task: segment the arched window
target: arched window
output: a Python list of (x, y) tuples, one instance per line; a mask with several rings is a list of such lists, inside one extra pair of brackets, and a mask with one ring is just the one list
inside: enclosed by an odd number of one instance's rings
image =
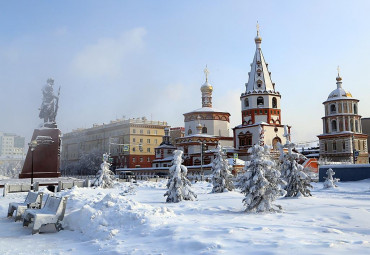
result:
[(332, 127), (332, 131), (335, 132), (337, 131), (337, 121), (335, 120), (334, 119), (331, 123)]
[(274, 150), (276, 150), (278, 149), (277, 146), (278, 141), (281, 145), (281, 139), (279, 137), (275, 137), (272, 141), (272, 145)]
[(188, 135), (191, 135), (192, 134), (192, 130), (190, 128), (188, 131)]
[(331, 105), (330, 106), (330, 112), (332, 113), (336, 113), (336, 106), (337, 105), (333, 104)]
[(204, 126), (202, 129), (202, 133), (206, 134), (207, 132), (207, 128)]
[(272, 108), (277, 108), (277, 100), (274, 96), (272, 99)]
[(354, 114), (357, 114), (358, 113), (357, 108), (357, 104), (354, 104)]
[(263, 96), (262, 98), (261, 96), (257, 98), (257, 106), (262, 105), (264, 105), (264, 101)]
[(245, 107), (249, 107), (249, 101), (247, 97), (244, 101), (244, 103)]

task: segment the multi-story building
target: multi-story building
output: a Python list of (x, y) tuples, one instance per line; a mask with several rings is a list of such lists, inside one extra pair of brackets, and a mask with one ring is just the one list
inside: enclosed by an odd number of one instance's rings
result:
[(344, 90), (342, 87), (342, 78), (340, 77), (339, 70), (336, 79), (337, 88), (330, 93), (326, 101), (323, 103), (325, 107), (325, 116), (322, 118), (323, 122), (323, 134), (318, 135), (320, 146), (320, 160), (322, 164), (336, 162), (352, 162), (358, 164), (367, 164), (369, 161), (368, 157), (367, 140), (368, 136), (362, 133), (361, 117), (358, 112), (358, 104), (359, 100), (354, 98), (349, 91)]
[[(368, 135), (367, 141), (368, 146), (369, 144), (370, 142), (370, 118), (361, 118), (362, 128), (362, 132), (367, 135)], [(370, 150), (369, 145), (368, 147), (368, 152), (370, 155)]]
[[(257, 35), (255, 38), (256, 49), (253, 61), (251, 65), (251, 71), (248, 73), (249, 77), (245, 92), (240, 95), (241, 107), (242, 123), (234, 128), (233, 127), (234, 137), (234, 146), (241, 159), (248, 160), (248, 149), (255, 144), (259, 144), (261, 138), (263, 143), (271, 146), (275, 149), (278, 142), (285, 144), (286, 138), (283, 136), (284, 132), (284, 127), (282, 123), (282, 113), (280, 105), (281, 94), (276, 90), (275, 85), (272, 81), (271, 77), (271, 73), (268, 69), (268, 65), (266, 62), (262, 53), (261, 45), (262, 39), (257, 28)], [(260, 131), (261, 127), (264, 131), (264, 135), (260, 137)], [(288, 133), (290, 133), (290, 128), (288, 125)]]
[(0, 132), (0, 157), (5, 158), (23, 158), (24, 156), (25, 138), (12, 133), (6, 133)]
[(110, 152), (113, 162), (112, 161), (113, 168), (134, 168), (151, 167), (152, 162), (155, 158), (155, 149), (161, 142), (164, 135), (164, 130), (167, 126), (167, 122), (155, 121), (150, 121), (143, 117), (135, 119), (120, 119), (112, 121), (108, 124), (96, 125), (90, 128), (84, 129), (77, 129), (63, 135), (62, 140), (62, 163), (78, 161), (81, 155), (96, 150), (103, 152)]

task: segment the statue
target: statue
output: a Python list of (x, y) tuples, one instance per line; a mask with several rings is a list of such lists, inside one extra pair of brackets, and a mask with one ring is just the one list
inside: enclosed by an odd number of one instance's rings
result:
[(60, 91), (60, 86), (59, 89), (58, 94), (56, 97), (54, 94), (53, 88), (54, 82), (53, 78), (52, 80), (50, 77), (47, 81), (47, 84), (43, 87), (42, 91), (43, 95), (43, 100), (40, 108), (40, 112), (39, 117), (44, 120), (44, 127), (46, 123), (50, 123), (55, 124), (55, 119), (57, 114)]

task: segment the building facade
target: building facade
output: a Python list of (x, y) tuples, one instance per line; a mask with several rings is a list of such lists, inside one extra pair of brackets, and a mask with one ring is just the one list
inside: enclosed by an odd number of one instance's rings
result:
[(5, 158), (23, 158), (25, 155), (24, 149), (25, 145), (25, 138), (12, 133), (6, 133), (0, 132), (0, 157)]
[(218, 143), (225, 147), (232, 147), (233, 143), (233, 139), (230, 135), (230, 113), (213, 108), (212, 99), (213, 86), (208, 81), (208, 68), (204, 70), (206, 78), (205, 83), (201, 86), (202, 102), (202, 108), (184, 114), (185, 133), (184, 137), (176, 138), (176, 147), (184, 152), (184, 164), (188, 166), (200, 165), (202, 161), (201, 156), (202, 145), (203, 147), (204, 154), (203, 156), (203, 164), (209, 164), (214, 156), (212, 152), (206, 152), (217, 147)]
[(155, 121), (150, 121), (143, 117), (134, 119), (120, 119), (110, 122), (109, 124), (95, 125), (91, 128), (83, 129), (78, 129), (63, 135), (62, 140), (62, 162), (65, 163), (78, 161), (81, 155), (97, 150), (102, 153), (106, 152), (110, 153), (113, 160), (112, 164), (114, 169), (119, 167), (122, 168), (133, 168), (152, 167), (152, 162), (155, 158), (155, 149), (161, 142), (164, 135), (164, 130), (167, 126), (167, 122)]
[[(367, 140), (367, 144), (369, 145), (370, 142), (370, 118), (361, 118), (362, 130), (362, 132), (368, 136)], [(369, 146), (368, 147), (368, 152), (370, 155), (370, 150)]]
[[(241, 102), (241, 107), (242, 123), (239, 125), (233, 128), (234, 142), (234, 146), (241, 159), (248, 160), (248, 149), (255, 144), (258, 144), (260, 139), (260, 126), (263, 130), (264, 134), (263, 138), (263, 143), (272, 146), (275, 150), (278, 142), (285, 143), (284, 130), (282, 119), (282, 113), (280, 101), (281, 99), (281, 94), (276, 90), (275, 85), (272, 81), (271, 77), (271, 73), (265, 60), (262, 52), (261, 45), (262, 39), (257, 28), (257, 35), (255, 38), (256, 49), (253, 61), (251, 65), (251, 70), (248, 74), (249, 76), (245, 92), (241, 94), (240, 98)], [(290, 126), (288, 126), (288, 131), (290, 135)]]
[(342, 88), (342, 79), (338, 73), (336, 80), (337, 88), (330, 93), (326, 101), (323, 102), (325, 109), (325, 116), (322, 118), (323, 122), (323, 134), (318, 135), (320, 147), (320, 160), (321, 164), (336, 162), (366, 164), (369, 162), (368, 157), (367, 135), (362, 133), (361, 117), (358, 112), (358, 106), (359, 100), (352, 97), (351, 93)]

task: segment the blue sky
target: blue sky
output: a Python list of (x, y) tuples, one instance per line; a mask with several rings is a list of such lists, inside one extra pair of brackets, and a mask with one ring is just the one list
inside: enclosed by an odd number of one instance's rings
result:
[(244, 90), (255, 49), (256, 21), (259, 21), (262, 40), (262, 49), (278, 91), (282, 94), (282, 123), (292, 125), (293, 139), (298, 142), (316, 140), (316, 136), (322, 132), (323, 102), (335, 87), (336, 67), (340, 65), (344, 88), (360, 100), (359, 111), (363, 117), (370, 117), (370, 105), (367, 73), (369, 68), (370, 50), (370, 19), (368, 14), (370, 5), (368, 1), (211, 1), (0, 1), (0, 131), (17, 133), (29, 138), (33, 130), (41, 121), (38, 117), (38, 109), (41, 104), (41, 89), (48, 77), (54, 77), (56, 86), (61, 86), (60, 106), (57, 121), (63, 133), (79, 127), (90, 127), (94, 123), (106, 123), (115, 118), (145, 116), (149, 119), (167, 121), (172, 126), (183, 126), (183, 113), (201, 107), (200, 87), (204, 81), (203, 69), (207, 63), (210, 72), (209, 81), (214, 86), (213, 107), (231, 112), (231, 127), (241, 123), (239, 96)]

